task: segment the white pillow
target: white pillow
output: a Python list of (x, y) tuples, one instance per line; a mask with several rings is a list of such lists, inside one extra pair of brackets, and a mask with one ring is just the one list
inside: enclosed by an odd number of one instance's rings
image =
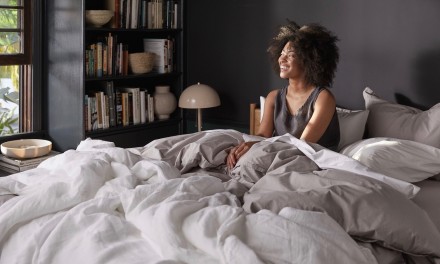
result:
[[(340, 130), (340, 141), (338, 146), (338, 150), (340, 150), (344, 147), (352, 143), (362, 139), (364, 134), (366, 124), (369, 112), (368, 110), (350, 110), (337, 107), (336, 109), (338, 115)], [(260, 123), (263, 116), (265, 100), (265, 97), (260, 96)]]
[(428, 110), (424, 111), (412, 107), (389, 102), (378, 97), (369, 87), (364, 89), (363, 94), (366, 109), (371, 110), (367, 121), (368, 137), (390, 137), (415, 141), (440, 148), (440, 102)]
[(341, 153), (359, 161), (359, 162), (373, 170), (393, 178), (399, 179), (408, 182), (416, 182), (424, 180), (440, 173), (440, 149), (424, 144), (413, 141), (392, 138), (380, 137), (361, 140), (344, 148)]
[(266, 101), (265, 97), (261, 96), (260, 97), (260, 123), (261, 123), (263, 116), (264, 111), (265, 99)]
[(365, 128), (369, 112), (368, 110), (350, 110), (337, 107), (336, 109), (338, 115), (340, 130), (340, 141), (338, 146), (338, 150), (340, 150), (346, 146), (362, 139), (365, 131)]

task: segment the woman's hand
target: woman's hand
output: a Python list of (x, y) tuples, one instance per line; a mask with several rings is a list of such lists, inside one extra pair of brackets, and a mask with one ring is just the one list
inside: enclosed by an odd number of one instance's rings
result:
[(248, 151), (254, 144), (258, 142), (259, 141), (251, 141), (249, 142), (243, 142), (238, 145), (234, 147), (230, 150), (228, 155), (226, 159), (226, 163), (228, 168), (231, 169), (235, 166), (239, 159), (248, 152)]

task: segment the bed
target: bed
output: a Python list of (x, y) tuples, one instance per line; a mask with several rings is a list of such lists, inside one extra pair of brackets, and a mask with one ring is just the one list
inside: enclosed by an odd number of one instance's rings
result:
[[(137, 148), (118, 148), (111, 142), (89, 139), (82, 141), (78, 147), (46, 160), (34, 169), (0, 178), (0, 263), (440, 263), (440, 231), (438, 206), (440, 182), (436, 175), (440, 173), (440, 148), (414, 140), (382, 135), (354, 140), (352, 130), (338, 153), (314, 144), (310, 144), (289, 135), (266, 139), (233, 130), (222, 129), (204, 131), (159, 139)], [(241, 141), (259, 140), (232, 170), (227, 169), (224, 161), (228, 150)], [(369, 107), (369, 119), (376, 109)], [(349, 110), (350, 118), (359, 114)]]

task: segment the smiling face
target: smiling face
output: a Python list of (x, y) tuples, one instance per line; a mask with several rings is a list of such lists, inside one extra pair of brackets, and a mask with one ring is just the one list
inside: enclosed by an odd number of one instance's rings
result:
[(302, 78), (304, 74), (304, 71), (295, 58), (295, 52), (293, 46), (291, 42), (287, 42), (282, 51), (278, 59), (279, 66), (280, 68), (280, 77), (286, 79), (293, 79)]

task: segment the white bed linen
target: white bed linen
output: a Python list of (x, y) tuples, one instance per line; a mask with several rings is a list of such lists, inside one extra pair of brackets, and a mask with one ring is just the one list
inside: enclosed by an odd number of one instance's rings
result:
[[(180, 172), (165, 162), (133, 156), (137, 151), (117, 148), (85, 148), (81, 146), (82, 151), (70, 150), (42, 163), (38, 168), (0, 179), (0, 195), (17, 194), (0, 206), (0, 244), (1, 248), (0, 263), (244, 263), (347, 263), (374, 263), (374, 259), (370, 253), (357, 245), (338, 225), (333, 219), (322, 213), (304, 211), (288, 208), (277, 214), (267, 211), (251, 214), (246, 214), (233, 194), (226, 192), (221, 180), (208, 176), (192, 176), (180, 179)], [(331, 243), (336, 239), (339, 243)]]
[[(287, 207), (275, 212), (264, 210), (254, 213), (245, 212), (236, 196), (226, 190), (227, 184), (218, 178), (229, 176), (212, 177), (215, 173), (201, 170), (191, 173), (191, 169), (215, 169), (221, 172), (224, 167), (225, 149), (243, 140), (245, 135), (235, 131), (219, 130), (176, 136), (153, 142), (144, 147), (131, 149), (115, 148), (111, 143), (95, 140), (84, 140), (76, 150), (71, 150), (45, 161), (36, 169), (0, 178), (0, 194), (10, 198), (0, 206), (0, 263), (330, 263), (377, 263), (370, 250), (356, 243), (338, 223), (326, 213), (309, 211)], [(366, 168), (355, 166), (359, 173), (364, 173)], [(320, 161), (326, 163), (322, 156), (317, 155)], [(332, 159), (343, 156), (333, 155)]]

